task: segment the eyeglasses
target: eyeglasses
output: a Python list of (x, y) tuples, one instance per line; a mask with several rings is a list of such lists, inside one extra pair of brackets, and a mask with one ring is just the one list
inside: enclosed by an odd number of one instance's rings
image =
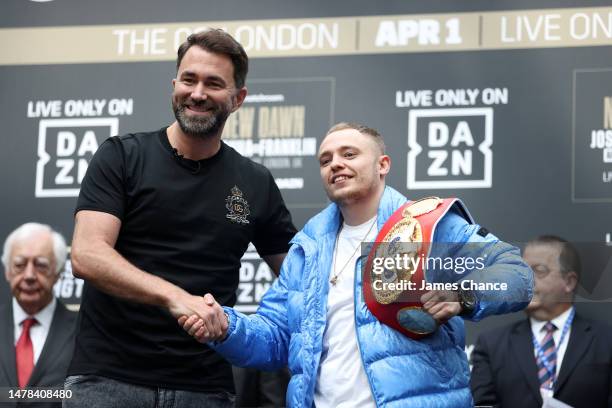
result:
[(33, 266), (35, 272), (40, 274), (47, 275), (51, 273), (52, 267), (52, 262), (48, 259), (44, 257), (37, 257), (31, 258), (17, 257), (12, 260), (11, 269), (11, 273), (14, 275), (19, 275), (25, 272), (27, 268), (29, 263), (32, 262)]
[(554, 270), (544, 266), (534, 266), (536, 267), (532, 267), (533, 273), (534, 271), (534, 276), (539, 279), (543, 279), (547, 277)]

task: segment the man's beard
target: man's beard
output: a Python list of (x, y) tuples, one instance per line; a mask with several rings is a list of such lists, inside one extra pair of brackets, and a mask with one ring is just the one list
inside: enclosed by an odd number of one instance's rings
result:
[[(223, 127), (230, 113), (231, 107), (227, 106), (219, 105), (216, 106), (209, 116), (188, 116), (186, 113), (186, 108), (184, 104), (178, 104), (173, 99), (172, 103), (173, 111), (176, 119), (181, 129), (185, 134), (204, 139), (217, 135)], [(199, 105), (204, 105), (207, 103), (205, 102)]]

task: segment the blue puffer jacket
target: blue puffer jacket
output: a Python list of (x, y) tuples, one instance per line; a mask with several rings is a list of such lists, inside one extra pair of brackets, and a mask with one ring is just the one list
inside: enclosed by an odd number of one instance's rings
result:
[[(294, 238), (278, 279), (265, 295), (256, 314), (249, 316), (224, 308), (231, 318), (227, 338), (221, 343), (210, 345), (233, 364), (271, 370), (288, 365), (292, 375), (287, 394), (287, 405), (293, 407), (311, 407), (322, 349), (323, 335), (325, 327), (329, 277), (334, 245), (341, 218), (340, 210), (334, 203), (310, 220)], [(472, 406), (472, 399), (469, 387), (469, 367), (464, 350), (465, 334), (463, 320), (458, 317), (452, 318), (432, 335), (422, 340), (415, 341), (380, 323), (368, 310), (363, 300), (360, 273), (355, 273), (355, 323), (361, 357), (377, 407), (444, 407), (455, 408)], [(434, 241), (462, 243), (469, 241), (483, 243), (477, 246), (485, 253), (487, 267), (480, 271), (482, 276), (468, 276), (474, 280), (506, 282), (510, 290), (505, 294), (484, 295), (471, 319), (478, 320), (487, 315), (516, 311), (526, 306), (532, 296), (533, 276), (528, 266), (522, 262), (518, 249), (499, 241), (491, 234), (477, 234), (479, 226), (470, 224), (457, 213), (451, 211), (440, 220)], [(406, 197), (386, 186), (378, 212), (378, 230), (394, 211), (406, 202)], [(458, 280), (465, 276), (459, 276), (451, 279)], [(356, 267), (360, 270), (361, 259)]]

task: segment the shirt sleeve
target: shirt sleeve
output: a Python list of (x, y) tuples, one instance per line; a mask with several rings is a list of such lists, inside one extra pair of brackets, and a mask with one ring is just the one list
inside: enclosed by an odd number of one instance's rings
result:
[(297, 231), (293, 223), (289, 212), (285, 205), (284, 201), (271, 173), (268, 172), (268, 188), (267, 211), (263, 220), (257, 227), (253, 242), (260, 256), (270, 255), (284, 253), (288, 252), (290, 245), (289, 243)]
[(111, 137), (102, 143), (92, 158), (82, 182), (75, 213), (82, 210), (91, 210), (105, 212), (122, 219), (125, 211), (125, 174), (124, 155), (118, 137)]

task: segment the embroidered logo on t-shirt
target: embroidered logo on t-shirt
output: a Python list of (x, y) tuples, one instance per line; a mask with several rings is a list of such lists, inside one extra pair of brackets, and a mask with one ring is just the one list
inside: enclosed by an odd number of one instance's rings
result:
[(236, 185), (231, 189), (231, 193), (226, 199), (226, 208), (228, 211), (226, 217), (233, 222), (241, 224), (249, 224), (250, 222), (247, 218), (250, 214), (249, 204), (243, 196), (242, 192)]

